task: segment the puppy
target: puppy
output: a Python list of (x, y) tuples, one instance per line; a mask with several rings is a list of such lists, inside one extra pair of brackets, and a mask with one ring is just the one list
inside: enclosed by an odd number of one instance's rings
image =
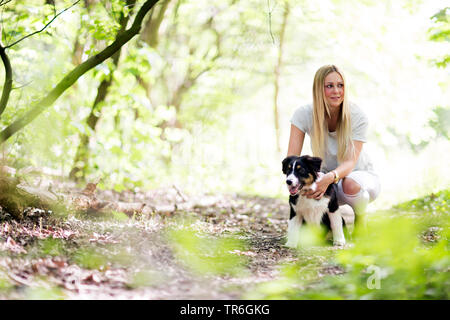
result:
[(300, 230), (303, 223), (306, 223), (318, 226), (322, 224), (331, 229), (333, 237), (333, 244), (340, 246), (345, 245), (345, 238), (343, 230), (343, 226), (345, 223), (341, 214), (341, 210), (338, 204), (337, 195), (337, 185), (333, 183), (329, 185), (323, 197), (319, 200), (311, 199), (299, 194), (301, 190), (316, 190), (316, 183), (322, 160), (321, 158), (308, 156), (289, 156), (282, 161), (282, 170), (286, 177), (286, 182), (290, 195), (289, 199), (290, 209), (290, 216), (288, 224), (288, 238), (286, 246), (291, 247), (298, 247), (300, 244)]

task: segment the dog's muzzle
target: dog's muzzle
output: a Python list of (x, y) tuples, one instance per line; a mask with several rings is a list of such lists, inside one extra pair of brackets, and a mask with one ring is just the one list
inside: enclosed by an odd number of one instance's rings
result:
[(303, 186), (301, 183), (295, 184), (294, 185), (294, 181), (290, 179), (288, 179), (287, 178), (286, 183), (288, 187), (289, 192), (291, 195), (295, 195), (300, 191)]

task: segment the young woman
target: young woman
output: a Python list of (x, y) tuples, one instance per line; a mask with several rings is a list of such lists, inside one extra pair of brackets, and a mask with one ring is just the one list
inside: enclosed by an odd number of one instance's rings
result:
[(287, 155), (301, 155), (305, 134), (310, 136), (313, 155), (323, 158), (321, 170), (323, 174), (317, 183), (317, 190), (305, 192), (307, 197), (317, 199), (321, 198), (330, 184), (338, 183), (338, 198), (340, 205), (348, 204), (358, 213), (363, 213), (368, 203), (378, 196), (380, 189), (379, 177), (374, 173), (372, 163), (363, 149), (363, 143), (367, 141), (366, 136), (368, 121), (366, 116), (358, 106), (348, 101), (344, 73), (334, 65), (327, 65), (322, 67), (316, 72), (313, 85), (313, 103), (297, 109), (291, 119), (291, 129)]

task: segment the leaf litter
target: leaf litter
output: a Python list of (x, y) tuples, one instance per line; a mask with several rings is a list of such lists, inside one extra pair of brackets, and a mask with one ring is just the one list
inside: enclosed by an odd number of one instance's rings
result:
[[(73, 187), (62, 186), (59, 191), (69, 196), (76, 194), (87, 209), (94, 202), (96, 208), (83, 212), (70, 210), (62, 216), (36, 208), (30, 208), (22, 221), (10, 219), (4, 211), (0, 223), (0, 299), (24, 299), (37, 298), (64, 299), (243, 299), (243, 294), (258, 285), (281, 277), (282, 265), (302, 264), (309, 273), (312, 268), (317, 279), (327, 275), (340, 275), (346, 271), (329, 261), (318, 251), (314, 254), (300, 252), (284, 247), (289, 209), (287, 202), (279, 199), (235, 194), (220, 194), (188, 195), (175, 186), (144, 192), (97, 190), (93, 184), (89, 184), (84, 190), (80, 191)], [(182, 257), (170, 236), (170, 232), (178, 233), (190, 229), (196, 242), (189, 237), (181, 241)], [(189, 259), (198, 260), (200, 264), (210, 263), (212, 272), (199, 272), (194, 265), (187, 263)], [(222, 256), (239, 259), (237, 272), (233, 272)], [(236, 248), (216, 241), (233, 238), (244, 245)], [(104, 206), (97, 204), (109, 202), (110, 211), (103, 211)], [(121, 207), (134, 208), (134, 210), (115, 211)], [(194, 243), (193, 248), (186, 245), (190, 242)], [(335, 250), (331, 246), (324, 251)], [(210, 250), (217, 247), (217, 253)]]

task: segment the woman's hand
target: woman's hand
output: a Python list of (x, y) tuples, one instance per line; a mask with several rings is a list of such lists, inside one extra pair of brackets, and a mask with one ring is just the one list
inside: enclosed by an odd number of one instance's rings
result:
[(330, 184), (334, 182), (334, 176), (333, 172), (328, 172), (326, 175), (321, 172), (318, 173), (318, 178), (315, 183), (316, 183), (316, 188), (314, 191), (310, 189), (311, 190), (303, 190), (302, 189), (301, 194), (306, 196), (308, 198), (312, 198), (317, 200), (321, 199)]

